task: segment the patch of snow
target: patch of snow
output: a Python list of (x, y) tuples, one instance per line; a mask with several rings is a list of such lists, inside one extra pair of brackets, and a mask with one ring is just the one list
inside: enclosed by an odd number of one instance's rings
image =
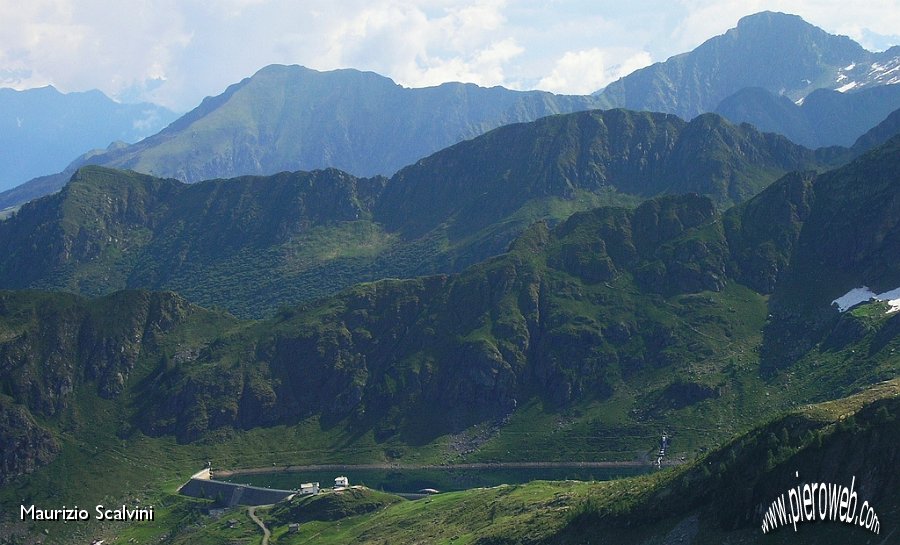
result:
[(853, 81), (835, 89), (837, 91), (843, 93), (852, 89), (856, 87), (857, 86), (857, 82)]
[(885, 292), (877, 295), (876, 298), (880, 301), (891, 300), (895, 300), (900, 299), (900, 288), (896, 288), (896, 289)]
[(836, 80), (836, 82), (840, 82), (843, 80), (847, 79), (847, 76), (844, 74), (839, 74)]
[(843, 68), (843, 70), (848, 71), (854, 69), (856, 65), (855, 66), (855, 62)]
[(802, 97), (795, 101), (795, 104), (798, 106), (802, 106), (803, 103), (805, 99), (805, 97)]
[(870, 73), (874, 72), (881, 71), (884, 69), (880, 64), (876, 63), (872, 63)]
[(876, 296), (868, 287), (864, 286), (860, 288), (853, 288), (844, 295), (832, 301), (831, 305), (837, 305), (840, 312), (844, 312), (850, 308), (860, 303), (868, 301)]
[(880, 301), (887, 301), (889, 305), (888, 313), (900, 310), (900, 287), (876, 295), (867, 285), (859, 288), (853, 288), (844, 295), (832, 301), (832, 305), (837, 305), (839, 312), (844, 312), (860, 303), (867, 302), (873, 299)]

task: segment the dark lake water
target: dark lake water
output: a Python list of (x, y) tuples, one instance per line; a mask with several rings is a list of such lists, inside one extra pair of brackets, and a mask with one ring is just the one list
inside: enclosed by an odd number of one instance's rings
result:
[(537, 480), (572, 480), (593, 481), (608, 480), (644, 474), (653, 469), (648, 467), (627, 467), (623, 468), (530, 468), (428, 469), (367, 469), (342, 471), (278, 472), (259, 474), (237, 475), (223, 480), (232, 482), (279, 489), (297, 489), (301, 483), (318, 481), (323, 488), (332, 486), (336, 477), (342, 475), (348, 477), (351, 485), (361, 484), (373, 489), (396, 493), (414, 493), (425, 488), (432, 488), (441, 491), (453, 491), (481, 487), (489, 487), (505, 484), (519, 484)]

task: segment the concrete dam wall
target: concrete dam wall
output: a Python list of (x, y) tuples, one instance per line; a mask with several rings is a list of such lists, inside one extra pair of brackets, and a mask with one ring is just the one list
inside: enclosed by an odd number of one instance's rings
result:
[(296, 493), (296, 491), (264, 488), (209, 479), (209, 470), (205, 470), (196, 474), (179, 489), (179, 493), (191, 497), (215, 500), (224, 506), (231, 507), (239, 505), (252, 506), (273, 504), (288, 498)]

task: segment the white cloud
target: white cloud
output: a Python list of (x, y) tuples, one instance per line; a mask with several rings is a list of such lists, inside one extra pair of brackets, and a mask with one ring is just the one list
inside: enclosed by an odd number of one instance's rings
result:
[(637, 52), (620, 49), (606, 49), (593, 48), (588, 50), (566, 52), (558, 61), (550, 74), (539, 81), (538, 87), (552, 92), (572, 94), (587, 94), (598, 90), (621, 77), (650, 64), (652, 60), (649, 53), (642, 51)]
[(412, 87), (431, 86), (450, 81), (475, 83), (482, 86), (509, 85), (504, 73), (504, 65), (525, 50), (512, 39), (506, 39), (464, 56), (456, 56), (448, 59), (442, 58), (426, 58), (423, 62), (410, 67), (406, 74), (398, 77), (399, 83)]
[(593, 91), (635, 68), (693, 48), (701, 42), (734, 26), (741, 16), (765, 9), (794, 12), (827, 30), (882, 44), (900, 28), (899, 0), (846, 0), (840, 3), (823, 0), (683, 0), (616, 4), (591, 0), (516, 0), (338, 0), (328, 3), (312, 0), (125, 0), (110, 2), (103, 0), (0, 0), (0, 85), (24, 88), (52, 83), (65, 92), (98, 88), (110, 95), (130, 100), (140, 97), (184, 110), (194, 107), (203, 96), (221, 93), (225, 87), (272, 63), (299, 64), (322, 70), (348, 67), (379, 72), (406, 86), (423, 86), (454, 80), (519, 88), (539, 88), (568, 93)]
[[(460, 6), (438, 7), (429, 14), (423, 6), (388, 1), (373, 4), (345, 21), (338, 21), (330, 32), (326, 32), (327, 44), (314, 67), (325, 69), (341, 67), (365, 68), (390, 76), (403, 85), (412, 86), (434, 85), (447, 81), (457, 80), (489, 85), (505, 83), (504, 65), (525, 50), (510, 37), (498, 38), (497, 32), (505, 21), (502, 11), (506, 3), (500, 1), (476, 3)], [(296, 51), (299, 57), (303, 51)]]
[(4, 1), (0, 5), (0, 70), (16, 72), (24, 76), (5, 83), (21, 88), (42, 84), (53, 84), (65, 91), (99, 88), (112, 95), (126, 88), (154, 79), (165, 78), (167, 67), (175, 60), (177, 52), (190, 43), (190, 34), (183, 31), (175, 0), (160, 1), (138, 0), (118, 2), (58, 0), (36, 0), (23, 4)]

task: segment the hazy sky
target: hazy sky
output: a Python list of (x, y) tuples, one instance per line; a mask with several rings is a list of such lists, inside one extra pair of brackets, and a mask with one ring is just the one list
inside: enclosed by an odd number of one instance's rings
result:
[(65, 92), (97, 88), (122, 101), (150, 100), (180, 111), (191, 109), (205, 96), (219, 94), (225, 87), (272, 63), (299, 64), (322, 70), (347, 67), (378, 72), (405, 86), (418, 87), (453, 81), (570, 93), (589, 93), (638, 68), (690, 49), (734, 26), (741, 16), (767, 9), (794, 13), (832, 33), (848, 35), (874, 51), (900, 42), (900, 0), (728, 0), (724, 1), (684, 0), (633, 2), (597, 0), (516, 1), (392, 0), (334, 0), (330, 2), (297, 0), (0, 0), (0, 87), (30, 88), (51, 84)]

